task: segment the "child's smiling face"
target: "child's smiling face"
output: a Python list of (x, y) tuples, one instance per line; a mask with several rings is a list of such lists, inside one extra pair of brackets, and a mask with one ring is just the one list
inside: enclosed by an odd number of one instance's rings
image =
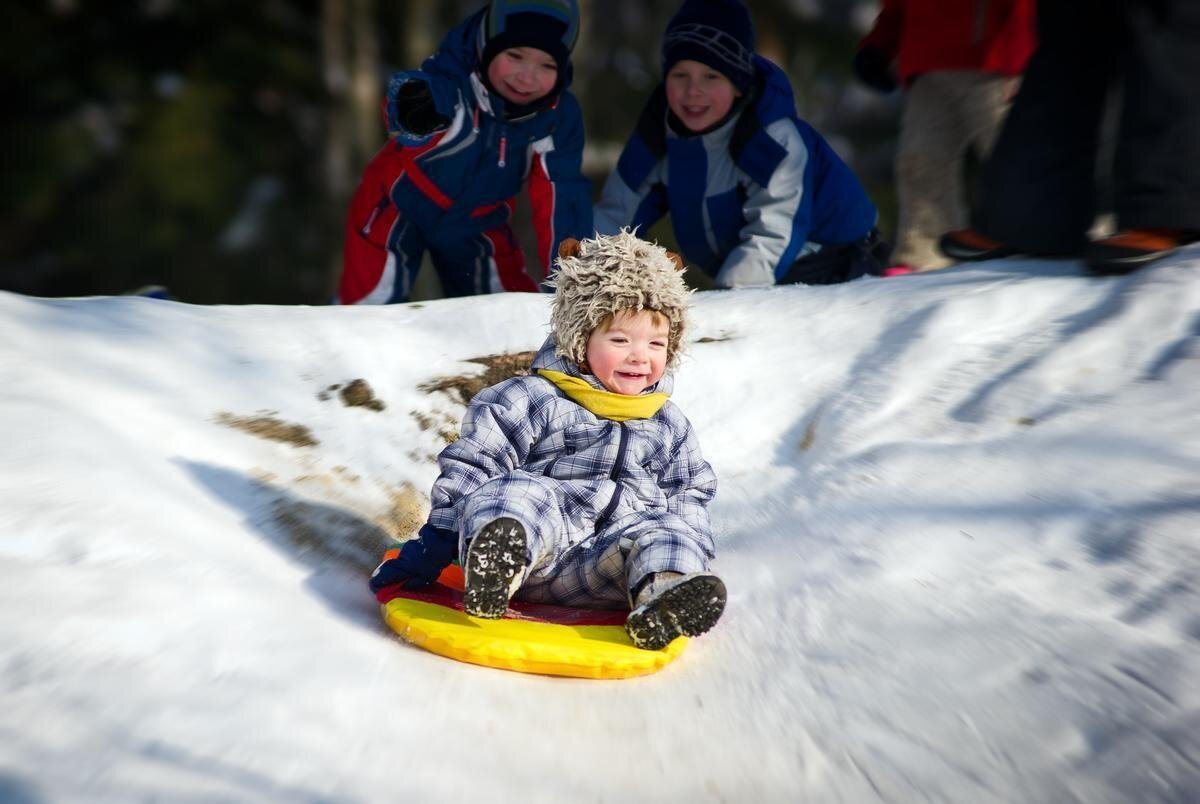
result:
[(701, 132), (721, 121), (729, 112), (740, 93), (731, 81), (722, 73), (700, 62), (685, 59), (673, 64), (666, 77), (665, 86), (668, 106), (678, 119), (692, 132)]
[(538, 48), (522, 46), (504, 49), (492, 59), (487, 68), (487, 77), (492, 88), (508, 102), (518, 105), (526, 105), (542, 99), (550, 93), (556, 84), (558, 72), (556, 63), (550, 54)]
[(635, 395), (658, 382), (664, 373), (668, 356), (669, 324), (667, 317), (654, 311), (619, 311), (608, 322), (597, 327), (590, 335), (586, 349), (586, 369), (601, 382), (607, 390), (618, 394)]

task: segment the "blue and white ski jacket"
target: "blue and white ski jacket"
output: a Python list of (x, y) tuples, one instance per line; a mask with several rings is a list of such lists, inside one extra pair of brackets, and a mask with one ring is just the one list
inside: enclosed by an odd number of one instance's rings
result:
[(876, 224), (877, 211), (855, 175), (814, 128), (797, 116), (790, 83), (781, 69), (761, 56), (755, 56), (758, 92), (743, 111), (714, 132), (682, 138), (668, 124), (665, 91), (661, 85), (654, 92), (606, 185), (595, 211), (597, 233), (614, 234), (623, 226), (648, 227), (669, 212), (677, 242), (687, 261), (705, 271), (719, 287), (767, 286), (784, 277), (795, 261), (826, 246), (845, 245), (862, 240)]
[[(479, 392), (470, 402), (458, 439), (439, 455), (440, 474), (433, 487), (429, 519), (417, 538), (403, 545), (395, 571), (400, 577), (415, 576), (431, 582), (458, 554), (460, 543), (485, 522), (466, 522), (471, 495), (496, 478), (511, 478), (517, 492), (532, 478), (554, 490), (538, 521), (522, 522), (532, 532), (554, 527), (554, 534), (540, 534), (540, 541), (585, 548), (603, 533), (652, 530), (656, 536), (636, 559), (641, 573), (670, 570), (687, 572), (705, 568), (716, 551), (707, 506), (716, 493), (716, 476), (701, 452), (695, 431), (681, 410), (668, 400), (652, 417), (617, 421), (601, 418), (571, 399), (550, 380), (536, 375), (509, 379)], [(597, 389), (604, 389), (596, 378), (582, 374), (572, 362), (556, 355), (553, 336), (541, 348), (532, 365), (581, 378)], [(670, 373), (643, 393), (671, 393)], [(504, 505), (487, 515), (519, 515), (527, 509), (502, 510)], [(488, 497), (504, 497), (504, 488), (494, 491), (494, 484), (488, 488)], [(372, 581), (377, 585), (396, 581), (383, 576)]]
[[(540, 259), (548, 272), (561, 239), (592, 235), (590, 184), (581, 171), (584, 134), (582, 115), (577, 100), (566, 90), (571, 78), (569, 64), (559, 85), (561, 92), (553, 102), (520, 118), (506, 119), (506, 101), (483, 84), (479, 74), (477, 49), (484, 9), (453, 28), (420, 70), (397, 72), (389, 81), (385, 111), (389, 127), (412, 157), (391, 189), (391, 201), (425, 232), (437, 227), (439, 240), (461, 231), (465, 236), (482, 233), (509, 217), (515, 195), (527, 181)], [(392, 113), (400, 86), (417, 79), (429, 85), (437, 112), (449, 120), (448, 127), (428, 135), (416, 135), (400, 127)]]

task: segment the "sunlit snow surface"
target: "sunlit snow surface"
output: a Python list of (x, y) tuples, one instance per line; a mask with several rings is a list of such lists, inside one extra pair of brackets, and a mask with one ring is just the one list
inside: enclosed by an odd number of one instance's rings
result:
[[(464, 407), (457, 396), (421, 386), (483, 369), (468, 359), (536, 349), (547, 331), (548, 297), (519, 294), (384, 308), (200, 307), (134, 297), (47, 301), (0, 293), (0, 800), (6, 802), (271, 801), (1186, 802), (1200, 798), (1200, 248), (1125, 278), (1086, 279), (1075, 262), (1008, 261), (851, 285), (699, 294), (675, 398), (694, 423), (722, 485), (712, 509), (729, 605), (722, 623), (657, 676), (605, 683), (526, 676), (454, 663), (403, 644), (384, 625), (364, 582), (383, 544), (420, 522), (443, 438), (455, 431)], [(344, 405), (335, 387), (364, 378), (385, 409)]]

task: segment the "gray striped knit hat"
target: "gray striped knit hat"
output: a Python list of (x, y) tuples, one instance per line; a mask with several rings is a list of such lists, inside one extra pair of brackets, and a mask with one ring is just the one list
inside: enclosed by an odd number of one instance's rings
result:
[(481, 69), (485, 72), (492, 59), (503, 50), (514, 47), (535, 47), (548, 53), (555, 61), (561, 78), (565, 72), (578, 37), (580, 17), (577, 0), (491, 0), (480, 26), (478, 47)]
[(739, 0), (686, 0), (669, 22), (664, 37), (662, 51), (662, 65), (664, 78), (676, 62), (687, 59), (702, 63), (725, 75), (743, 94), (748, 94), (753, 87), (756, 77), (754, 55), (756, 38), (753, 23), (748, 10)]

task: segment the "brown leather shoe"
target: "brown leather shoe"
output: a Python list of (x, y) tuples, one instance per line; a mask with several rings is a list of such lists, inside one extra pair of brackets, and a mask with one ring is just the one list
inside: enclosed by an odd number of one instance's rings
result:
[(1084, 252), (1089, 272), (1096, 275), (1115, 275), (1128, 273), (1168, 255), (1181, 246), (1199, 239), (1198, 233), (1172, 229), (1154, 228), (1122, 230), (1112, 235), (1090, 243)]
[(968, 228), (950, 232), (943, 235), (939, 242), (939, 247), (943, 254), (952, 259), (969, 262), (985, 260), (1014, 255), (1018, 252), (1002, 243), (992, 239), (972, 228)]

